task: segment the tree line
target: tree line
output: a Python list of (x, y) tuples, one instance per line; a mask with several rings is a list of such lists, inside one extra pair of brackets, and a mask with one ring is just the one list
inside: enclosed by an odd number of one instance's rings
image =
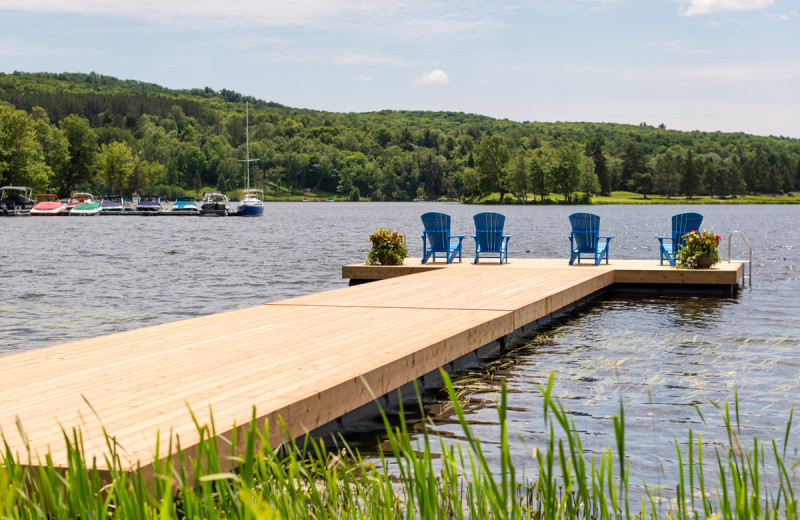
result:
[(472, 114), (445, 112), (385, 111), (365, 113), (336, 113), (292, 108), (222, 89), (169, 90), (161, 86), (94, 74), (14, 73), (0, 75), (0, 183), (32, 186), (36, 192), (52, 191), (63, 197), (76, 190), (110, 194), (153, 193), (169, 198), (210, 187), (226, 191), (245, 186), (245, 100), (250, 104), (250, 157), (259, 161), (251, 164), (250, 185), (279, 196), (289, 193), (335, 194), (355, 200), (459, 199), (466, 201), (496, 200), (548, 203), (556, 192), (565, 202), (586, 203), (595, 195), (624, 190), (647, 195), (736, 197), (744, 194), (800, 191), (800, 139), (717, 132), (684, 132), (644, 124), (511, 122)]

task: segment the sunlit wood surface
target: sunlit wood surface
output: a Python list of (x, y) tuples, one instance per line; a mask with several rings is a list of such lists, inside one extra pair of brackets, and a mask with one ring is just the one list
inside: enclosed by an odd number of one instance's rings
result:
[[(272, 443), (283, 438), (277, 417), (281, 417), (293, 437), (321, 426), (373, 400), (364, 380), (376, 395), (387, 393), (533, 321), (558, 310), (613, 283), (664, 283), (735, 283), (741, 276), (741, 263), (693, 274), (660, 267), (652, 262), (613, 262), (607, 266), (568, 266), (565, 261), (513, 260), (508, 264), (465, 262), (401, 277), (375, 276), (381, 268), (347, 265), (342, 271), (354, 278), (387, 278), (376, 282), (175, 322), (0, 357), (0, 430), (13, 451), (28, 461), (26, 439), (34, 466), (49, 451), (56, 466), (66, 466), (64, 432), (80, 429), (87, 456), (103, 469), (107, 447), (105, 433), (114, 437), (125, 465), (152, 468), (159, 437), (161, 455), (179, 439), (181, 447), (191, 456), (199, 436), (189, 411), (204, 425), (210, 421), (212, 410), (218, 436), (229, 438), (235, 425), (248, 425), (255, 408), (259, 423), (269, 422)], [(419, 266), (419, 260), (410, 260), (407, 267)]]

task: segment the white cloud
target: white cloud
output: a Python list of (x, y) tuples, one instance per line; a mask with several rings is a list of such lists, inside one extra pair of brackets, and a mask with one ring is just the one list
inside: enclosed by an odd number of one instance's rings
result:
[(355, 82), (367, 82), (371, 81), (372, 78), (368, 76), (364, 75), (359, 75), (358, 77), (357, 75), (354, 79)]
[(446, 73), (442, 70), (436, 69), (413, 80), (413, 85), (418, 86), (444, 85), (449, 83), (449, 79)]
[(274, 26), (279, 25), (301, 25), (333, 16), (344, 14), (348, 11), (359, 11), (361, 6), (370, 2), (353, 2), (352, 8), (346, 0), (293, 0), (289, 2), (274, 0), (230, 0), (226, 2), (220, 2), (213, 0), (119, 0), (115, 1), (97, 0), (72, 0), (67, 2), (59, 0), (0, 0), (0, 10), (32, 11), (37, 12), (108, 15), (170, 23), (183, 20), (213, 20), (224, 23), (251, 24)]
[(684, 16), (706, 15), (719, 12), (732, 11), (745, 11), (766, 9), (774, 4), (774, 0), (688, 0), (688, 2), (684, 0), (681, 12)]
[(223, 2), (210, 0), (0, 0), (0, 11), (111, 16), (157, 24), (208, 28), (233, 27), (281, 28), (311, 28), (327, 31), (412, 41), (450, 40), (456, 37), (473, 37), (477, 34), (506, 26), (495, 17), (499, 13), (482, 2), (466, 2), (454, 0), (403, 0), (392, 2), (380, 0), (230, 0)]

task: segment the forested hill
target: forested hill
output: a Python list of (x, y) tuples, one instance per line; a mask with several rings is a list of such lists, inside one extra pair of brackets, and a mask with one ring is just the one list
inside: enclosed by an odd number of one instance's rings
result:
[(800, 190), (800, 139), (717, 132), (682, 132), (645, 124), (515, 122), (465, 113), (385, 110), (367, 113), (337, 113), (292, 108), (222, 89), (171, 90), (152, 84), (94, 74), (0, 73), (0, 183), (33, 186), (37, 192), (53, 190), (63, 197), (76, 190), (104, 193), (156, 193), (166, 198), (211, 187), (230, 192), (245, 185), (246, 130), (245, 102), (249, 103), (250, 137), (251, 185), (278, 196), (309, 194), (378, 200), (455, 199), (552, 200), (589, 201), (592, 195), (619, 190), (676, 195), (708, 194), (724, 198), (749, 193), (776, 193)]

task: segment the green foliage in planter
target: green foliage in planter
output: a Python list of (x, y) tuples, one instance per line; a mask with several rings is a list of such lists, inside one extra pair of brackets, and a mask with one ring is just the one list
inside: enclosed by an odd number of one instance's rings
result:
[(404, 236), (397, 231), (391, 231), (381, 228), (369, 236), (372, 243), (372, 248), (367, 255), (367, 263), (371, 265), (402, 265), (408, 253), (408, 249), (405, 240)]
[(704, 231), (699, 232), (694, 230), (684, 235), (684, 246), (676, 253), (676, 267), (686, 269), (696, 269), (709, 267), (721, 261), (718, 250), (721, 237), (712, 231)]

